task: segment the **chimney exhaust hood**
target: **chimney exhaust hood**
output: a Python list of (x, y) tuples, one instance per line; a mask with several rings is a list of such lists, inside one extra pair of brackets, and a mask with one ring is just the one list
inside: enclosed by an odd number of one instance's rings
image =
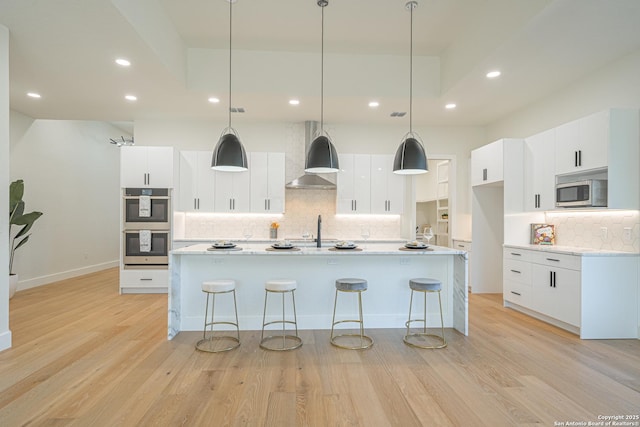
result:
[[(334, 183), (316, 174), (310, 173), (306, 173), (286, 184), (286, 189), (305, 189), (328, 190), (335, 190), (336, 186)], [(313, 138), (317, 131), (318, 126), (318, 122), (314, 121), (305, 121), (305, 141), (304, 139), (305, 156), (313, 139)]]

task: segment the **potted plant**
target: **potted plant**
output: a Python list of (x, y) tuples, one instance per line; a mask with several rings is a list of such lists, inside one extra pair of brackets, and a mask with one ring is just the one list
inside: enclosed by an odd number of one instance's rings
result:
[[(13, 273), (13, 264), (15, 252), (17, 249), (26, 244), (30, 236), (28, 233), (37, 219), (42, 215), (42, 212), (36, 212), (24, 213), (25, 203), (22, 199), (24, 192), (24, 184), (23, 180), (18, 180), (10, 183), (9, 225), (10, 247), (9, 269), (10, 279), (10, 289), (9, 298), (13, 297), (17, 288), (18, 279), (18, 275)], [(15, 226), (19, 228), (18, 232), (12, 238), (12, 227)]]

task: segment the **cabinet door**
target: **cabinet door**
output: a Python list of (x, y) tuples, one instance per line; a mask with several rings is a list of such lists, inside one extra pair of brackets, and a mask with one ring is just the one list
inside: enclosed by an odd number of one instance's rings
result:
[(180, 151), (179, 172), (178, 201), (178, 211), (193, 211), (197, 210), (198, 187), (197, 183), (198, 179), (198, 152), (194, 151)]
[(529, 211), (538, 210), (551, 210), (555, 208), (555, 130), (551, 129), (527, 138), (525, 146), (525, 185), (524, 198), (525, 210)]
[(609, 129), (609, 111), (604, 111), (562, 125), (556, 128), (556, 174), (563, 174), (606, 167), (608, 163)]
[(250, 207), (249, 193), (250, 181), (250, 176), (248, 171), (238, 172), (224, 172), (216, 171), (215, 174), (214, 208), (215, 212), (248, 212)]
[(147, 181), (147, 147), (128, 146), (120, 147), (120, 163), (121, 187), (144, 187), (148, 186)]
[(503, 180), (503, 141), (499, 140), (474, 150), (471, 153), (472, 177), (471, 175), (472, 186), (499, 182)]
[(351, 154), (344, 154), (340, 156), (340, 168), (337, 179), (337, 194), (336, 209), (337, 213), (371, 213), (371, 168), (369, 155)]
[(147, 147), (147, 160), (148, 186), (155, 188), (173, 188), (173, 147)]
[(284, 212), (285, 184), (285, 157), (284, 153), (251, 152), (250, 154), (251, 158), (250, 177), (250, 211), (259, 213), (266, 212), (280, 213)]
[(371, 155), (371, 213), (380, 214), (399, 214), (403, 212), (404, 196), (404, 176), (393, 173), (393, 156), (387, 155)]
[(555, 268), (537, 264), (533, 264), (532, 268), (533, 288), (532, 309), (550, 317), (575, 326), (580, 326), (580, 308), (581, 304), (580, 291), (580, 271), (559, 268)]
[(197, 186), (197, 205), (198, 211), (205, 212), (214, 212), (215, 172), (211, 167), (212, 154), (211, 151), (197, 151), (197, 174), (196, 178)]

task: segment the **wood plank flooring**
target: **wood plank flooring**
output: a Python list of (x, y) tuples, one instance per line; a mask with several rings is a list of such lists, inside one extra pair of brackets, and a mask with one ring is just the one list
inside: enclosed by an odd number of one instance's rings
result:
[(166, 341), (167, 313), (166, 295), (118, 295), (118, 271), (112, 269), (17, 293), (10, 303), (10, 321), (14, 347), (0, 354), (0, 426), (343, 426), (553, 426), (557, 423), (599, 421), (598, 415), (640, 415), (640, 340), (582, 341), (577, 336), (502, 307), (500, 295), (470, 295), (470, 333), (467, 338), (452, 330), (446, 330), (449, 346), (441, 350), (422, 350), (403, 345), (401, 329), (368, 330), (376, 344), (368, 351), (351, 351), (334, 348), (328, 342), (328, 330), (300, 331), (304, 344), (298, 351), (282, 353), (264, 351), (258, 348), (259, 331), (241, 332), (242, 345), (235, 351), (219, 354), (201, 353), (193, 348), (201, 333), (181, 333), (172, 341)]

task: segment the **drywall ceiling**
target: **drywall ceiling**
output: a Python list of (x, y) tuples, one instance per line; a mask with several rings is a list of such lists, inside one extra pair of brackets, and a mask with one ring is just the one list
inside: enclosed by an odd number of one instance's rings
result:
[[(0, 23), (10, 29), (10, 108), (35, 118), (131, 121), (138, 119), (187, 118), (225, 121), (228, 115), (229, 3), (225, 0), (1, 0)], [(640, 0), (419, 0), (414, 13), (413, 125), (484, 125), (526, 106), (640, 48)], [(233, 5), (233, 45), (232, 104), (247, 111), (233, 116), (234, 124), (243, 121), (295, 122), (320, 119), (320, 56), (321, 10), (314, 0), (237, 0)], [(404, 0), (330, 0), (325, 12), (324, 118), (326, 123), (408, 123), (408, 118), (391, 118), (391, 111), (409, 111), (409, 15)], [(117, 67), (113, 60), (122, 56), (133, 62), (130, 68)], [(495, 67), (503, 72), (500, 78), (489, 81), (484, 74)], [(124, 101), (124, 94), (136, 94), (137, 102)], [(35, 100), (25, 95), (32, 90), (43, 96)], [(449, 101), (458, 104), (454, 111), (443, 108)], [(381, 104), (373, 110), (366, 105), (373, 99)], [(222, 101), (213, 105), (206, 100), (215, 95)], [(292, 97), (300, 100), (298, 107), (287, 104)]]

